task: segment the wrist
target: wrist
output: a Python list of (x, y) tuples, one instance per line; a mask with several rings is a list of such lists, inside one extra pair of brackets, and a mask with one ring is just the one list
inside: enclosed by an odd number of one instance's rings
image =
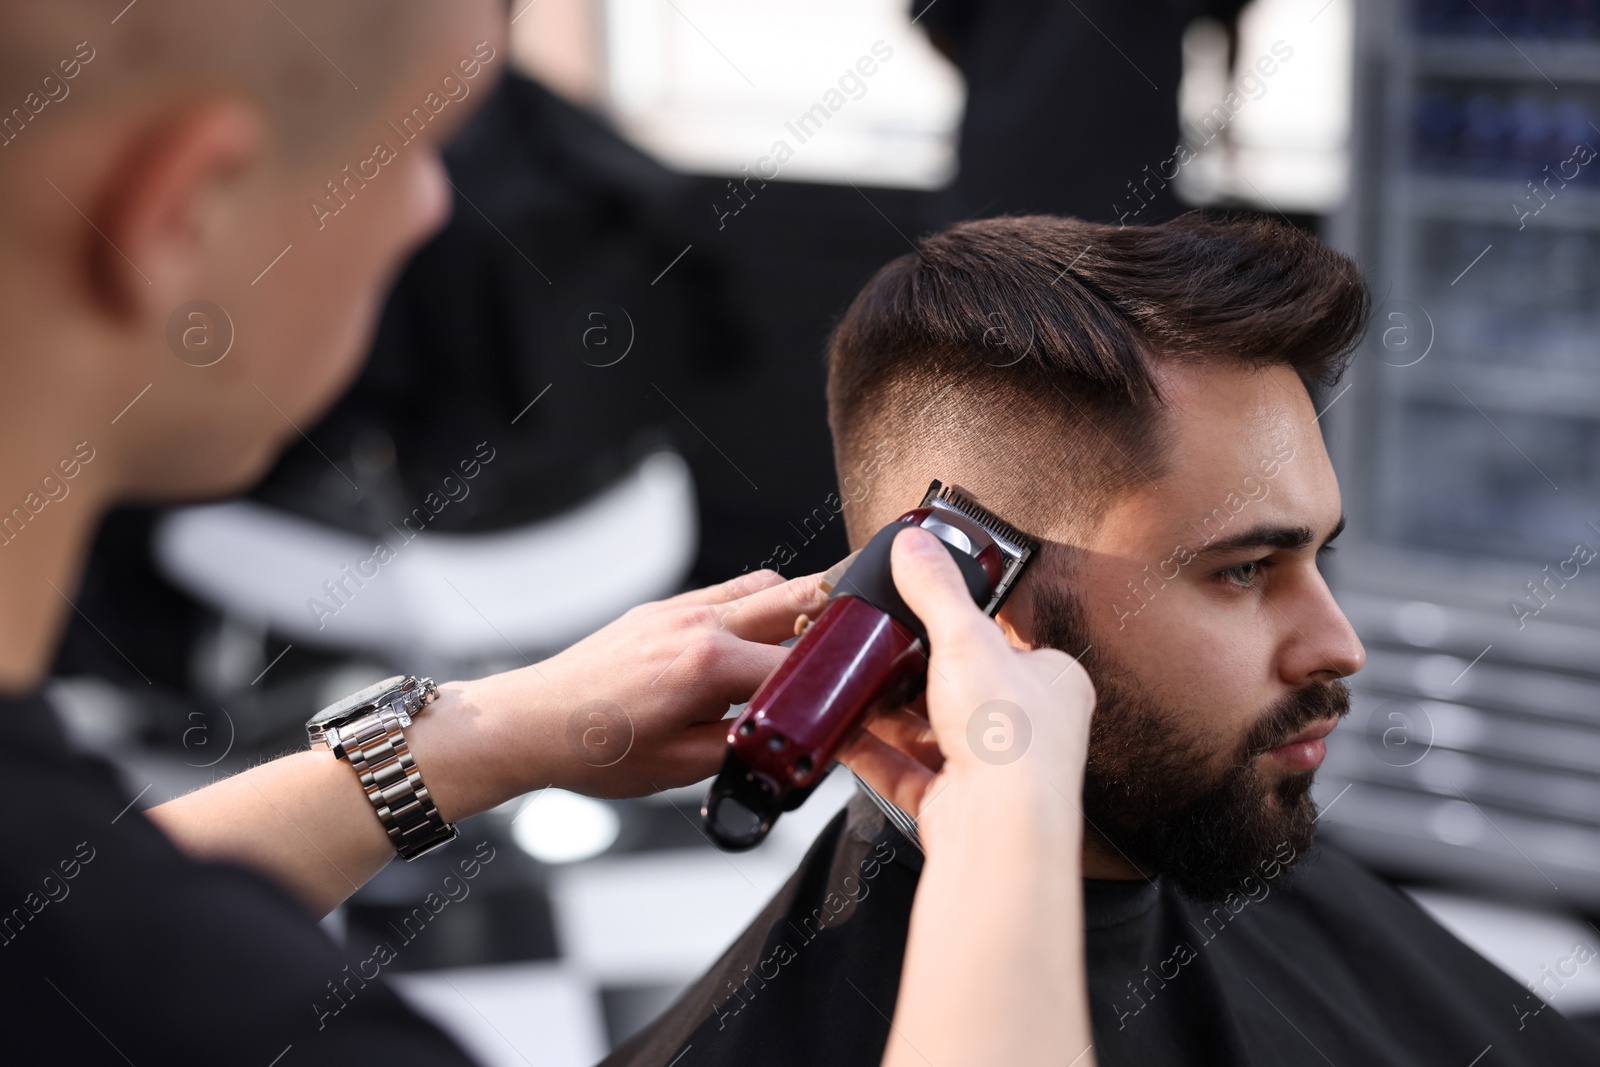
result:
[(525, 736), (532, 716), (517, 698), (528, 690), (504, 685), (498, 675), (482, 679), (442, 683), (437, 697), (406, 731), (409, 745), (443, 818), (452, 822), (482, 812), (550, 782), (538, 754), (545, 750)]
[(1083, 842), (1083, 820), (1080, 812), (1082, 773), (1061, 773), (1054, 779), (1047, 773), (1019, 765), (997, 767), (981, 765), (950, 768), (946, 772), (946, 784), (918, 818), (918, 828), (932, 855), (959, 841), (963, 854), (978, 846), (985, 851), (1057, 852), (1077, 858)]
[(971, 737), (952, 747), (943, 764), (941, 774), (950, 787), (980, 803), (1018, 805), (1058, 803), (1075, 812), (1079, 807), (1089, 746), (1088, 719), (1078, 721), (1035, 721), (1020, 747), (1020, 752), (1004, 751), (992, 760)]

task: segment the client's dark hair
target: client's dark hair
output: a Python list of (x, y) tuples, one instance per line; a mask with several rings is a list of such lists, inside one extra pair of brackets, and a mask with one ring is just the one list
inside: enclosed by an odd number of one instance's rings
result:
[(828, 346), (828, 400), (838, 466), (842, 473), (886, 434), (934, 447), (981, 447), (982, 437), (1007, 434), (1009, 459), (1021, 467), (1059, 471), (1082, 513), (1094, 516), (1137, 479), (1158, 477), (1166, 459), (1154, 365), (1164, 360), (1291, 366), (1306, 382), (1331, 383), (1341, 375), (1365, 328), (1370, 303), (1357, 266), (1309, 234), (1268, 218), (1221, 219), (1193, 213), (1159, 225), (1121, 227), (1050, 216), (1003, 217), (961, 223), (921, 240), (919, 251), (892, 261), (869, 281), (835, 328)]

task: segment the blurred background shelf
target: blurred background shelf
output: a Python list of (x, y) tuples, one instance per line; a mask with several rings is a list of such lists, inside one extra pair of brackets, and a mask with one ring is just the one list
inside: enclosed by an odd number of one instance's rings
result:
[[(1524, 180), (1440, 176), (1417, 174), (1410, 178), (1406, 194), (1413, 204), (1416, 217), (1508, 227), (1511, 232), (1518, 232), (1524, 227), (1548, 232), (1589, 231), (1600, 229), (1600, 188), (1582, 187), (1557, 188), (1554, 196), (1537, 214), (1519, 215), (1516, 204), (1524, 211), (1540, 206), (1522, 182), (1540, 177), (1536, 167)], [(1591, 136), (1600, 143), (1600, 133)]]
[(1325, 420), (1353, 525), (1334, 571), (1337, 593), (1369, 650), (1369, 665), (1354, 678), (1351, 721), (1330, 739), (1326, 779), (1317, 786), (1328, 834), (1395, 877), (1516, 897), (1594, 915), (1600, 908), (1600, 566), (1580, 561), (1600, 544), (1600, 128), (1600, 10), (1594, 4), (1425, 0), (1396, 4), (1370, 0), (1358, 9), (1355, 193), (1334, 226), (1375, 279), (1375, 326), (1350, 375), (1351, 389)]
[(1515, 35), (1509, 40), (1491, 32), (1486, 36), (1419, 36), (1413, 57), (1416, 73), (1424, 76), (1518, 82), (1527, 81), (1531, 73), (1537, 79), (1541, 73), (1557, 84), (1573, 83), (1600, 84), (1600, 40), (1563, 40)]

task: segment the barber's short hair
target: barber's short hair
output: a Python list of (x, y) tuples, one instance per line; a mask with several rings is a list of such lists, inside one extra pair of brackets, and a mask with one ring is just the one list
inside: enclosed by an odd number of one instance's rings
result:
[[(101, 0), (52, 0), (48, 3), (7, 3), (0, 10), (0, 110), (0, 142), (0, 151), (26, 152), (39, 135), (21, 136), (37, 122), (46, 126), (90, 120), (90, 100), (123, 107), (145, 90), (170, 95), (173, 109), (193, 106), (194, 99), (233, 93), (253, 99), (274, 126), (276, 149), (290, 160), (335, 150), (347, 161), (353, 144), (370, 150), (373, 135), (393, 113), (380, 113), (387, 95), (419, 74), (450, 75), (448, 65), (436, 73), (416, 70), (421, 52), (460, 18), (449, 5), (423, 0), (294, 0), (245, 4), (212, 0), (164, 0), (135, 6)], [(48, 104), (78, 97), (58, 110)]]
[[(1158, 361), (1292, 367), (1306, 383), (1332, 384), (1342, 374), (1369, 318), (1368, 291), (1355, 264), (1308, 233), (1266, 217), (1226, 219), (1192, 213), (1158, 225), (1121, 227), (1053, 216), (1002, 217), (960, 223), (921, 240), (918, 251), (890, 262), (868, 282), (834, 329), (827, 348), (829, 414), (840, 476), (885, 437), (899, 440), (902, 450), (984, 448), (983, 438), (1006, 437), (1004, 454), (1022, 471), (1043, 471), (1073, 497), (1078, 514), (1096, 520), (1113, 499), (1140, 479), (1158, 477), (1167, 459), (1161, 396), (1151, 369)], [(1016, 514), (1017, 524), (1044, 523), (1045, 500)]]

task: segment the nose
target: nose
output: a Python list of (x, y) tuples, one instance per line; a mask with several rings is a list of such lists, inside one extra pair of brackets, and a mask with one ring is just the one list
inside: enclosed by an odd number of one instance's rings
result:
[(1295, 687), (1330, 682), (1357, 673), (1367, 660), (1364, 646), (1334, 598), (1320, 572), (1312, 568), (1300, 594), (1287, 598), (1275, 598), (1285, 633), (1280, 669), (1284, 683)]

